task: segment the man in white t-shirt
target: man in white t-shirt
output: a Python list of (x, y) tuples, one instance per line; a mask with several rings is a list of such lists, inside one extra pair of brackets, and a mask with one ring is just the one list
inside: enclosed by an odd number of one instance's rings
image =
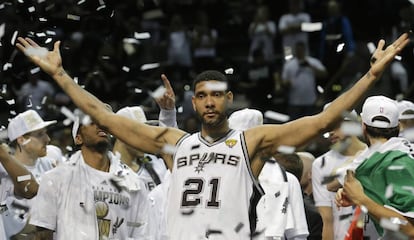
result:
[[(330, 182), (329, 178), (337, 168), (351, 162), (356, 155), (365, 150), (368, 147), (356, 137), (358, 136), (347, 136), (341, 129), (341, 124), (339, 124), (333, 131), (329, 132), (329, 139), (333, 145), (331, 150), (317, 158), (312, 165), (312, 176), (313, 194), (315, 202), (315, 206), (318, 208), (323, 220), (323, 239), (343, 239), (348, 229), (353, 210), (351, 207), (338, 209), (334, 205), (335, 193), (328, 190), (326, 184)], [(353, 118), (356, 118), (356, 112), (352, 111)], [(344, 122), (352, 119), (345, 118)]]
[[(56, 123), (56, 121), (44, 121), (36, 111), (32, 110), (28, 110), (19, 114), (9, 122), (8, 129), (8, 136), (11, 148), (14, 152), (14, 158), (29, 171), (32, 175), (19, 176), (19, 180), (33, 177), (38, 182), (43, 174), (54, 167), (49, 159), (44, 157), (47, 155), (47, 145), (50, 141), (46, 128), (50, 125)], [(5, 201), (8, 210), (2, 213), (3, 220), (7, 237), (13, 239), (25, 239), (33, 233), (34, 227), (27, 223), (30, 216), (30, 209), (33, 199), (22, 198), (22, 195), (15, 192), (12, 178), (8, 177), (2, 184), (2, 201)], [(37, 189), (37, 183), (31, 182), (27, 187), (33, 184), (34, 196)]]
[(74, 124), (72, 132), (76, 144), (81, 149), (70, 157), (67, 164), (63, 164), (44, 175), (40, 184), (38, 194), (33, 205), (32, 217), (30, 223), (37, 226), (37, 233), (40, 238), (51, 239), (54, 231), (58, 239), (152, 239), (152, 230), (149, 226), (149, 205), (147, 191), (143, 181), (128, 167), (120, 161), (119, 157), (109, 152), (110, 146), (109, 134), (91, 121), (88, 116), (79, 116)]

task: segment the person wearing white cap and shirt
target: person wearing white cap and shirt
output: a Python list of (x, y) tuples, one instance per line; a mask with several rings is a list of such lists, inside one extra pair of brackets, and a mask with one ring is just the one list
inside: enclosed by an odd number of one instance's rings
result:
[(44, 175), (40, 183), (38, 193), (34, 202), (30, 223), (36, 226), (41, 239), (51, 239), (54, 230), (57, 239), (95, 240), (102, 239), (152, 239), (152, 231), (149, 227), (149, 209), (148, 192), (143, 181), (127, 166), (120, 161), (119, 156), (109, 151), (111, 146), (109, 134), (92, 121), (87, 115), (80, 115), (75, 120), (72, 131), (75, 143), (81, 149), (72, 155), (66, 164), (62, 164)]
[[(35, 110), (28, 110), (19, 114), (14, 118), (10, 120), (7, 131), (10, 143), (10, 147), (14, 150), (14, 158), (26, 168), (30, 171), (35, 180), (39, 182), (43, 174), (54, 167), (50, 159), (44, 158), (47, 154), (47, 145), (50, 141), (46, 128), (50, 125), (56, 123), (56, 121), (44, 121)], [(32, 199), (29, 200), (14, 194), (13, 184), (9, 178), (9, 181), (2, 182), (2, 190), (7, 192), (5, 199), (8, 210), (2, 213), (4, 223), (7, 236), (12, 239), (26, 239), (30, 234), (34, 227), (27, 223), (30, 216), (30, 207), (32, 203)], [(18, 215), (15, 212), (23, 211), (24, 214)]]
[[(350, 205), (350, 201), (359, 206), (365, 206), (373, 220), (377, 230), (380, 235), (384, 235), (384, 230), (379, 224), (380, 218), (398, 217), (400, 222), (405, 221), (407, 224), (399, 226), (403, 232), (414, 236), (414, 229), (410, 223), (414, 218), (414, 196), (412, 192), (412, 187), (414, 183), (414, 164), (412, 154), (414, 154), (413, 147), (407, 139), (398, 137), (399, 131), (399, 112), (395, 101), (384, 96), (373, 96), (366, 99), (363, 105), (361, 115), (363, 124), (363, 132), (369, 146), (369, 150), (363, 154), (359, 155), (347, 169), (339, 169), (339, 180), (345, 188), (337, 191), (336, 200), (337, 204), (344, 206)], [(346, 175), (342, 172), (346, 170)]]
[[(306, 239), (309, 233), (305, 215), (305, 211), (302, 196), (302, 191), (298, 179), (292, 174), (286, 171), (272, 158), (264, 166), (258, 178), (261, 185), (265, 193), (259, 201), (257, 205), (257, 231), (264, 229), (262, 237), (258, 236), (258, 239), (293, 239)], [(229, 118), (229, 128), (242, 131), (256, 126), (263, 125), (263, 116), (261, 112), (255, 109), (248, 109), (248, 108), (233, 112)]]
[[(313, 196), (315, 201), (315, 205), (320, 213), (323, 220), (323, 239), (343, 240), (350, 224), (350, 220), (353, 211), (352, 207), (342, 208), (339, 209), (335, 207), (335, 193), (328, 190), (327, 185), (333, 185), (337, 189), (341, 186), (337, 180), (330, 182), (327, 181), (331, 176), (336, 174), (336, 169), (351, 163), (353, 159), (362, 152), (367, 150), (367, 145), (360, 140), (358, 136), (346, 134), (342, 126), (355, 120), (359, 117), (354, 109), (347, 116), (343, 118), (343, 121), (339, 122), (333, 130), (329, 132), (329, 140), (331, 143), (331, 150), (316, 158), (312, 165), (312, 176)], [(329, 104), (326, 104), (324, 108), (325, 109)]]

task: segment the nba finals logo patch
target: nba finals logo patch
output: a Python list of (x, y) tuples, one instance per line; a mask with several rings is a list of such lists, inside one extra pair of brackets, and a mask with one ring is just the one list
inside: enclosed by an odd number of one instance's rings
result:
[(225, 142), (226, 145), (231, 148), (237, 144), (237, 140), (235, 139), (227, 139)]

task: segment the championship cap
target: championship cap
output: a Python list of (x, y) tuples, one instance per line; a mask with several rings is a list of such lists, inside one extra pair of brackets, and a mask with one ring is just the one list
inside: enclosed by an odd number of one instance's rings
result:
[[(361, 114), (362, 120), (365, 124), (372, 127), (383, 128), (393, 128), (398, 126), (399, 122), (399, 113), (396, 102), (388, 97), (382, 96), (373, 96), (367, 98), (362, 106), (362, 110)], [(380, 117), (386, 118), (384, 120), (375, 118)]]
[(400, 101), (396, 101), (399, 113), (399, 119), (402, 120), (410, 119), (414, 119), (414, 103), (410, 101), (404, 100)]
[(44, 121), (36, 111), (32, 110), (28, 110), (24, 112), (17, 115), (17, 116), (10, 120), (7, 131), (8, 133), (8, 137), (11, 142), (15, 140), (20, 136), (22, 136), (28, 133), (39, 130), (57, 122), (56, 120), (50, 121)]
[(229, 126), (231, 129), (240, 130), (244, 130), (264, 124), (263, 123), (263, 114), (259, 111), (254, 109), (244, 108), (246, 109), (239, 110), (232, 113), (229, 118)]

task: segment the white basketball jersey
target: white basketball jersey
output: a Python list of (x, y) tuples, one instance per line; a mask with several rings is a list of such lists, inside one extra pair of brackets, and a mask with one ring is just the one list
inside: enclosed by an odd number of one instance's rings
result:
[(200, 133), (186, 136), (178, 142), (171, 177), (167, 210), (167, 230), (171, 240), (194, 239), (250, 239), (251, 231), (251, 223), (256, 223), (249, 220), (249, 213), (255, 209), (257, 203), (255, 197), (262, 192), (251, 172), (248, 154), (243, 133), (239, 131), (231, 130), (225, 136), (212, 143), (202, 138)]

